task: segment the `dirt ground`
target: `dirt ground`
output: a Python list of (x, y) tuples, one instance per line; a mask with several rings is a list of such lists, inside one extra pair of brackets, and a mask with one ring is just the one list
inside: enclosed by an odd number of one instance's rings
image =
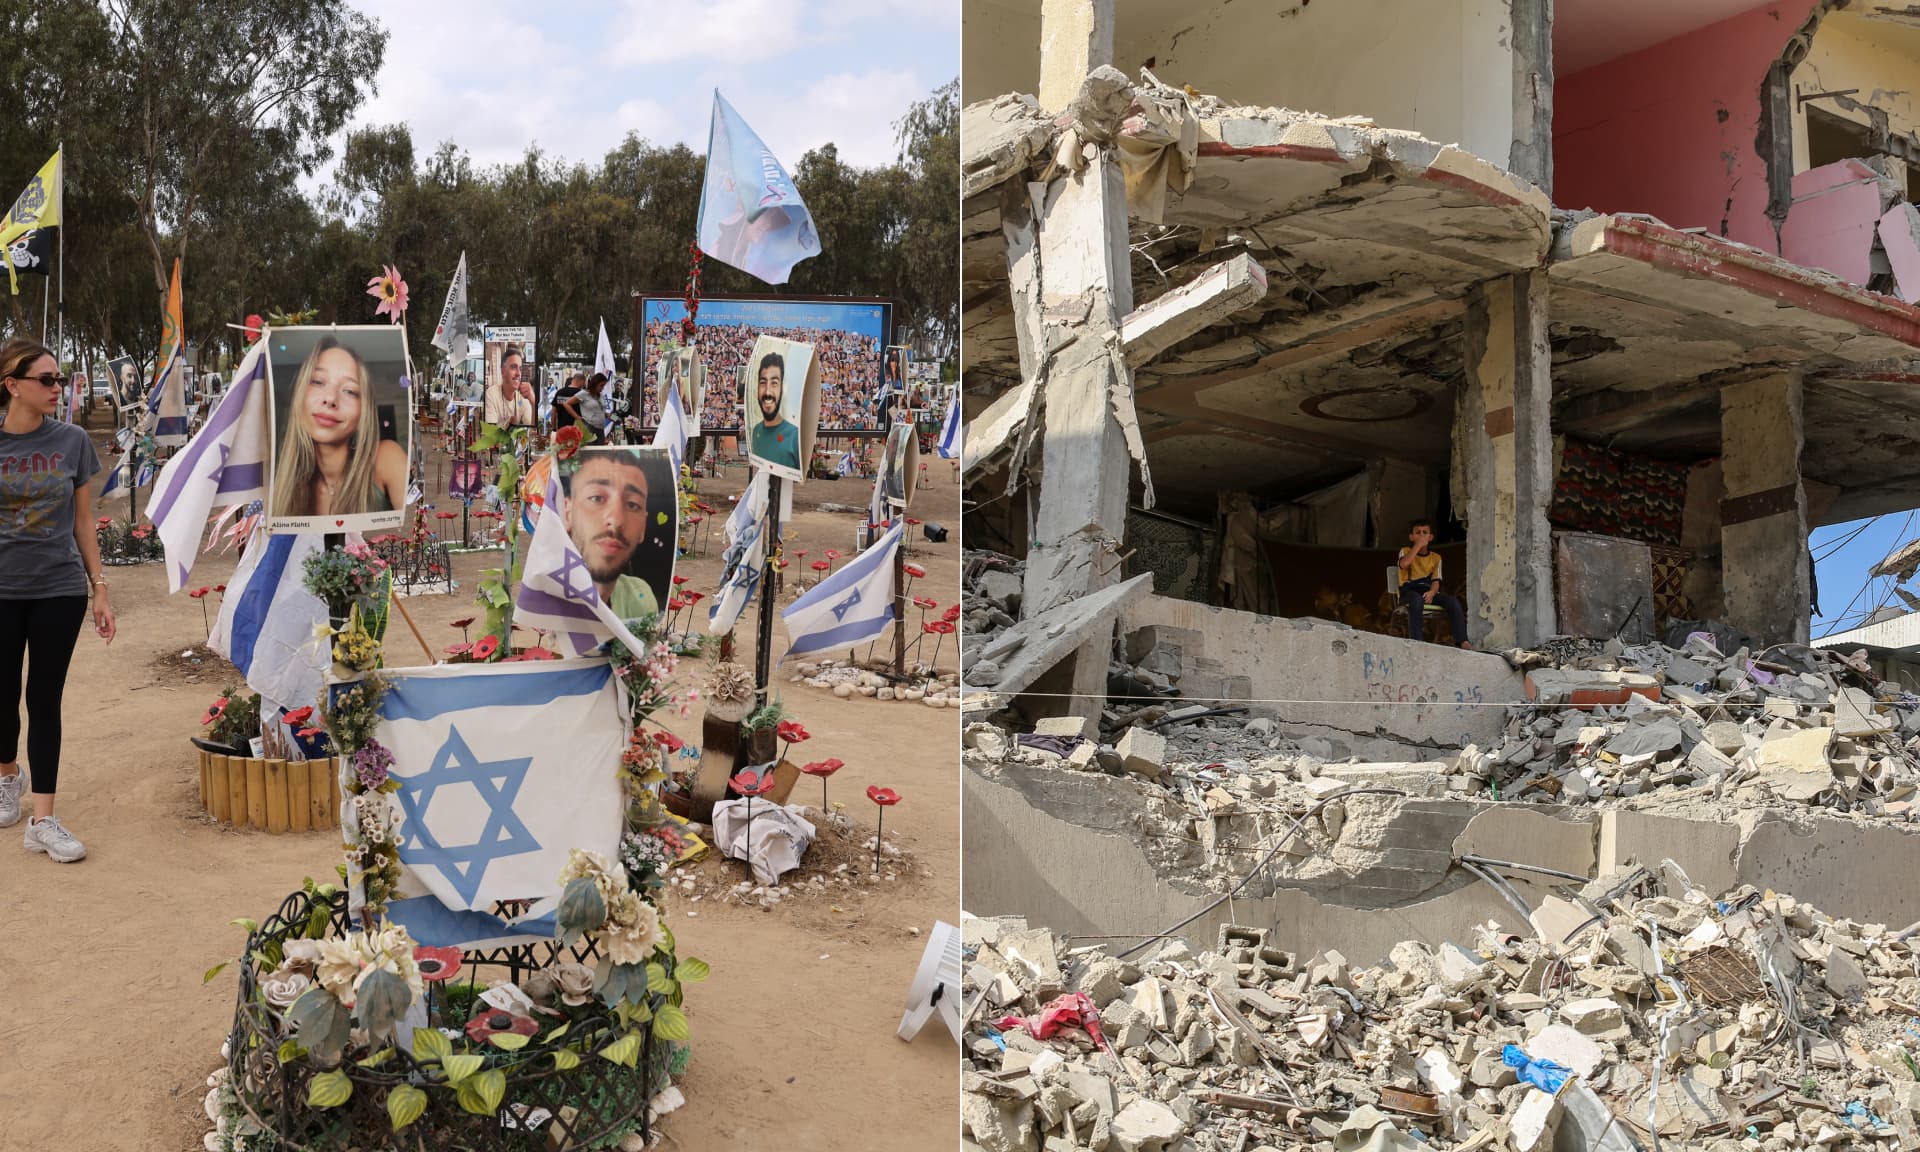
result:
[[(120, 634), (110, 648), (83, 634), (68, 686), (59, 813), (90, 850), (87, 861), (64, 867), (16, 848), (20, 825), (0, 836), (0, 975), (9, 1012), (0, 1017), (0, 1150), (198, 1150), (207, 1127), (200, 1101), (231, 1020), (236, 983), (231, 969), (203, 987), (202, 973), (238, 953), (244, 938), (233, 917), (264, 918), (306, 876), (329, 878), (340, 853), (333, 833), (274, 835), (219, 827), (198, 810), (197, 755), (187, 741), (230, 673), (180, 659), (205, 638), (200, 602), (167, 593), (160, 564), (109, 569)], [(714, 975), (687, 998), (694, 1036), (685, 1107), (662, 1122), (668, 1149), (889, 1150), (951, 1146), (959, 1054), (936, 1018), (911, 1045), (894, 1037), (906, 990), (935, 920), (957, 922), (959, 902), (958, 711), (833, 695), (774, 678), (775, 690), (812, 732), (808, 758), (840, 757), (847, 765), (829, 784), (855, 821), (871, 822), (868, 784), (894, 787), (905, 799), (887, 814), (886, 833), (910, 861), (895, 882), (770, 908), (672, 894), (666, 907), (682, 953), (709, 960)], [(789, 547), (848, 551), (857, 514), (819, 511), (820, 503), (864, 507), (869, 483), (811, 480), (800, 491)], [(498, 553), (457, 555), (455, 594), (407, 598), (405, 605), (435, 647), (460, 638), (450, 621), (472, 613), (472, 589)], [(916, 539), (910, 559), (929, 571), (915, 590), (950, 604), (958, 596), (958, 531), (942, 546)], [(958, 527), (958, 488), (945, 461), (934, 461), (911, 513)], [(719, 579), (718, 531), (703, 556), (680, 562), (691, 588), (712, 593)], [(747, 477), (738, 465), (703, 483), (703, 497), (724, 511)], [(397, 617), (387, 640), (390, 665), (422, 663), (420, 647)], [(709, 861), (697, 866), (702, 889), (746, 876), (742, 863)], [(234, 558), (208, 556), (195, 567), (195, 583), (223, 583)], [(677, 734), (698, 743), (699, 707), (685, 717), (663, 717)], [(681, 684), (699, 684), (705, 664), (682, 661)], [(817, 782), (804, 777), (793, 799), (813, 802)], [(751, 651), (751, 626), (742, 626), (743, 662)], [(445, 482), (429, 476), (429, 500)]]

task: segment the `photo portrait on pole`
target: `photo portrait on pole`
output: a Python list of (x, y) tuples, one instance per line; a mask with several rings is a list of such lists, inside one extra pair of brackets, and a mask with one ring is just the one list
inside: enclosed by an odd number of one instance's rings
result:
[(489, 327), (485, 332), (484, 359), (483, 422), (499, 427), (532, 427), (537, 421), (537, 383), (534, 327)]
[(747, 428), (749, 459), (767, 468), (773, 474), (797, 482), (804, 481), (805, 464), (811, 452), (818, 415), (819, 376), (812, 346), (764, 335), (757, 340), (745, 366), (742, 401)]
[(701, 412), (706, 392), (706, 366), (694, 348), (679, 348), (660, 355), (656, 373), (656, 396), (665, 396), (665, 389), (671, 388), (679, 393), (682, 426), (687, 437), (702, 435)]
[(267, 468), (268, 529), (273, 532), (363, 532), (400, 526), (404, 520), (413, 424), (407, 380), (407, 349), (403, 327), (382, 325), (269, 328), (266, 333), (273, 450)]
[(138, 407), (145, 399), (141, 376), (135, 360), (127, 355), (111, 359), (106, 366), (111, 397), (116, 407), (123, 411)]
[(904, 509), (912, 500), (917, 479), (918, 443), (915, 424), (903, 422), (894, 425), (889, 434), (881, 469), (882, 494), (889, 509)]
[(639, 619), (662, 611), (670, 598), (677, 551), (679, 507), (673, 466), (665, 448), (596, 446), (583, 449), (559, 467), (563, 516), (571, 543), (580, 556), (603, 602), (621, 619)]

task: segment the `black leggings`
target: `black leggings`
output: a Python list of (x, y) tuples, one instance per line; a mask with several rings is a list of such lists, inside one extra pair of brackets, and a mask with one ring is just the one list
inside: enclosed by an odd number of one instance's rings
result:
[(27, 741), (33, 793), (47, 795), (56, 793), (62, 732), (61, 713), (63, 692), (71, 658), (87, 613), (88, 597), (80, 595), (22, 600), (0, 600), (0, 763), (14, 762), (18, 757), (23, 662), (30, 660), (25, 687), (27, 709), (31, 722)]

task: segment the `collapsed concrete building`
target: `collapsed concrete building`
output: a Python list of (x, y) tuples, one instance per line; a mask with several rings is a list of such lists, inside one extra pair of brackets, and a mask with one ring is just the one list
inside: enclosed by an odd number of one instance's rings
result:
[[(1142, 0), (969, 0), (963, 22), (963, 343), (968, 565), (964, 822), (966, 907), (1086, 938), (1177, 931), (1204, 942), (1225, 925), (1254, 923), (1302, 954), (1333, 947), (1366, 964), (1408, 938), (1437, 947), (1557, 890), (1537, 872), (1492, 883), (1463, 860), (1497, 858), (1586, 878), (1669, 859), (1711, 892), (1748, 883), (1803, 895), (1834, 914), (1902, 924), (1920, 918), (1920, 898), (1889, 878), (1920, 865), (1909, 778), (1920, 768), (1920, 705), (1878, 667), (1806, 648), (1815, 597), (1808, 536), (1814, 528), (1920, 504), (1920, 102), (1920, 12), (1859, 0), (1711, 0), (1683, 5), (1575, 0), (1284, 0), (1275, 11)], [(1476, 653), (1405, 640), (1389, 592), (1394, 553), (1413, 517), (1431, 518)], [(1353, 796), (1330, 822), (1320, 804), (1375, 779), (1396, 796)], [(1275, 838), (1309, 810), (1315, 831), (1275, 857)], [(1874, 713), (1871, 747), (1838, 734), (1855, 714)], [(1709, 730), (1731, 723), (1743, 736), (1722, 753)], [(1778, 784), (1760, 779), (1817, 742)], [(1594, 645), (1561, 660), (1565, 636)]]

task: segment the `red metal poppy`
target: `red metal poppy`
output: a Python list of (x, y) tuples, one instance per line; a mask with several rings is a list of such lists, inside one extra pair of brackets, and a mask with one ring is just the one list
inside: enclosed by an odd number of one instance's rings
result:
[(447, 646), (443, 651), (446, 656), (458, 656), (468, 654), (472, 646), (465, 643), (460, 643)]
[(301, 739), (309, 739), (324, 734), (325, 730), (323, 728), (311, 727), (302, 727), (296, 731), (296, 736)]
[(453, 627), (464, 629), (472, 625), (475, 621), (476, 617), (469, 616), (464, 618), (458, 619), (451, 622), (450, 626)]
[(922, 523), (920, 520), (912, 517), (905, 517), (905, 522), (910, 526), (916, 526)]
[(954, 622), (943, 619), (930, 622), (928, 626), (931, 630), (941, 635), (952, 634), (955, 630), (955, 626)]
[(831, 563), (825, 560), (813, 561), (810, 567), (816, 571), (826, 571), (831, 567)]
[(800, 770), (804, 773), (821, 777), (830, 776), (842, 768), (845, 764), (840, 760), (836, 758), (823, 761), (810, 763), (802, 766)]
[(309, 705), (287, 712), (284, 718), (289, 725), (297, 727), (306, 724), (315, 710), (313, 706)]
[(495, 1009), (489, 1009), (478, 1014), (469, 1021), (466, 1027), (467, 1036), (476, 1041), (484, 1041), (494, 1034), (507, 1033), (531, 1036), (538, 1032), (539, 1026), (532, 1018)]
[(676, 612), (686, 607), (688, 602), (677, 596), (670, 598), (668, 605), (669, 609)]
[(689, 578), (683, 575), (675, 575), (672, 579), (673, 585), (678, 586), (683, 585), (689, 581)]
[(210, 725), (222, 716), (229, 701), (225, 696), (217, 699), (202, 718), (201, 725)]
[(944, 610), (941, 619), (951, 622), (958, 622), (961, 616), (961, 605), (957, 603)]
[(490, 659), (499, 649), (499, 639), (492, 635), (488, 635), (473, 644), (471, 651), (472, 657), (477, 661), (484, 661)]
[(911, 564), (907, 564), (903, 566), (903, 571), (908, 575), (917, 578), (924, 578), (927, 572), (919, 566)]
[(803, 742), (810, 739), (810, 735), (802, 724), (796, 721), (781, 721), (777, 727), (777, 735), (780, 740), (793, 743)]
[(449, 511), (440, 511), (435, 514), (437, 519), (446, 520), (457, 518), (457, 514)]
[(836, 550), (832, 549), (825, 550), (825, 556), (830, 560), (838, 560), (842, 555)]
[(450, 979), (461, 970), (463, 956), (459, 947), (440, 947), (416, 946), (414, 956), (421, 978), (428, 982), (438, 982)]
[(213, 587), (213, 592), (223, 594), (226, 590), (227, 586), (224, 584), (220, 584)]
[(924, 609), (931, 609), (939, 607), (937, 601), (931, 598), (923, 597), (913, 597), (912, 602), (917, 606)]
[(735, 792), (744, 797), (758, 797), (771, 791), (775, 785), (776, 781), (773, 771), (757, 773), (750, 769), (744, 769), (729, 779), (729, 785)]
[(560, 659), (558, 653), (539, 646), (534, 646), (526, 649), (520, 654), (524, 659), (541, 660), (547, 660)]
[(211, 591), (210, 587), (203, 586), (188, 592), (189, 597), (196, 600), (202, 599)]
[(695, 604), (706, 598), (706, 594), (695, 591), (690, 591), (683, 594), (690, 605)]
[(896, 805), (901, 800), (901, 796), (891, 789), (877, 786), (869, 786), (866, 791), (870, 800), (883, 807)]
[(654, 742), (664, 748), (670, 753), (678, 753), (684, 747), (684, 743), (681, 739), (666, 731), (659, 731), (652, 734)]
[(804, 559), (809, 553), (805, 550), (795, 550), (794, 555), (797, 559)]

